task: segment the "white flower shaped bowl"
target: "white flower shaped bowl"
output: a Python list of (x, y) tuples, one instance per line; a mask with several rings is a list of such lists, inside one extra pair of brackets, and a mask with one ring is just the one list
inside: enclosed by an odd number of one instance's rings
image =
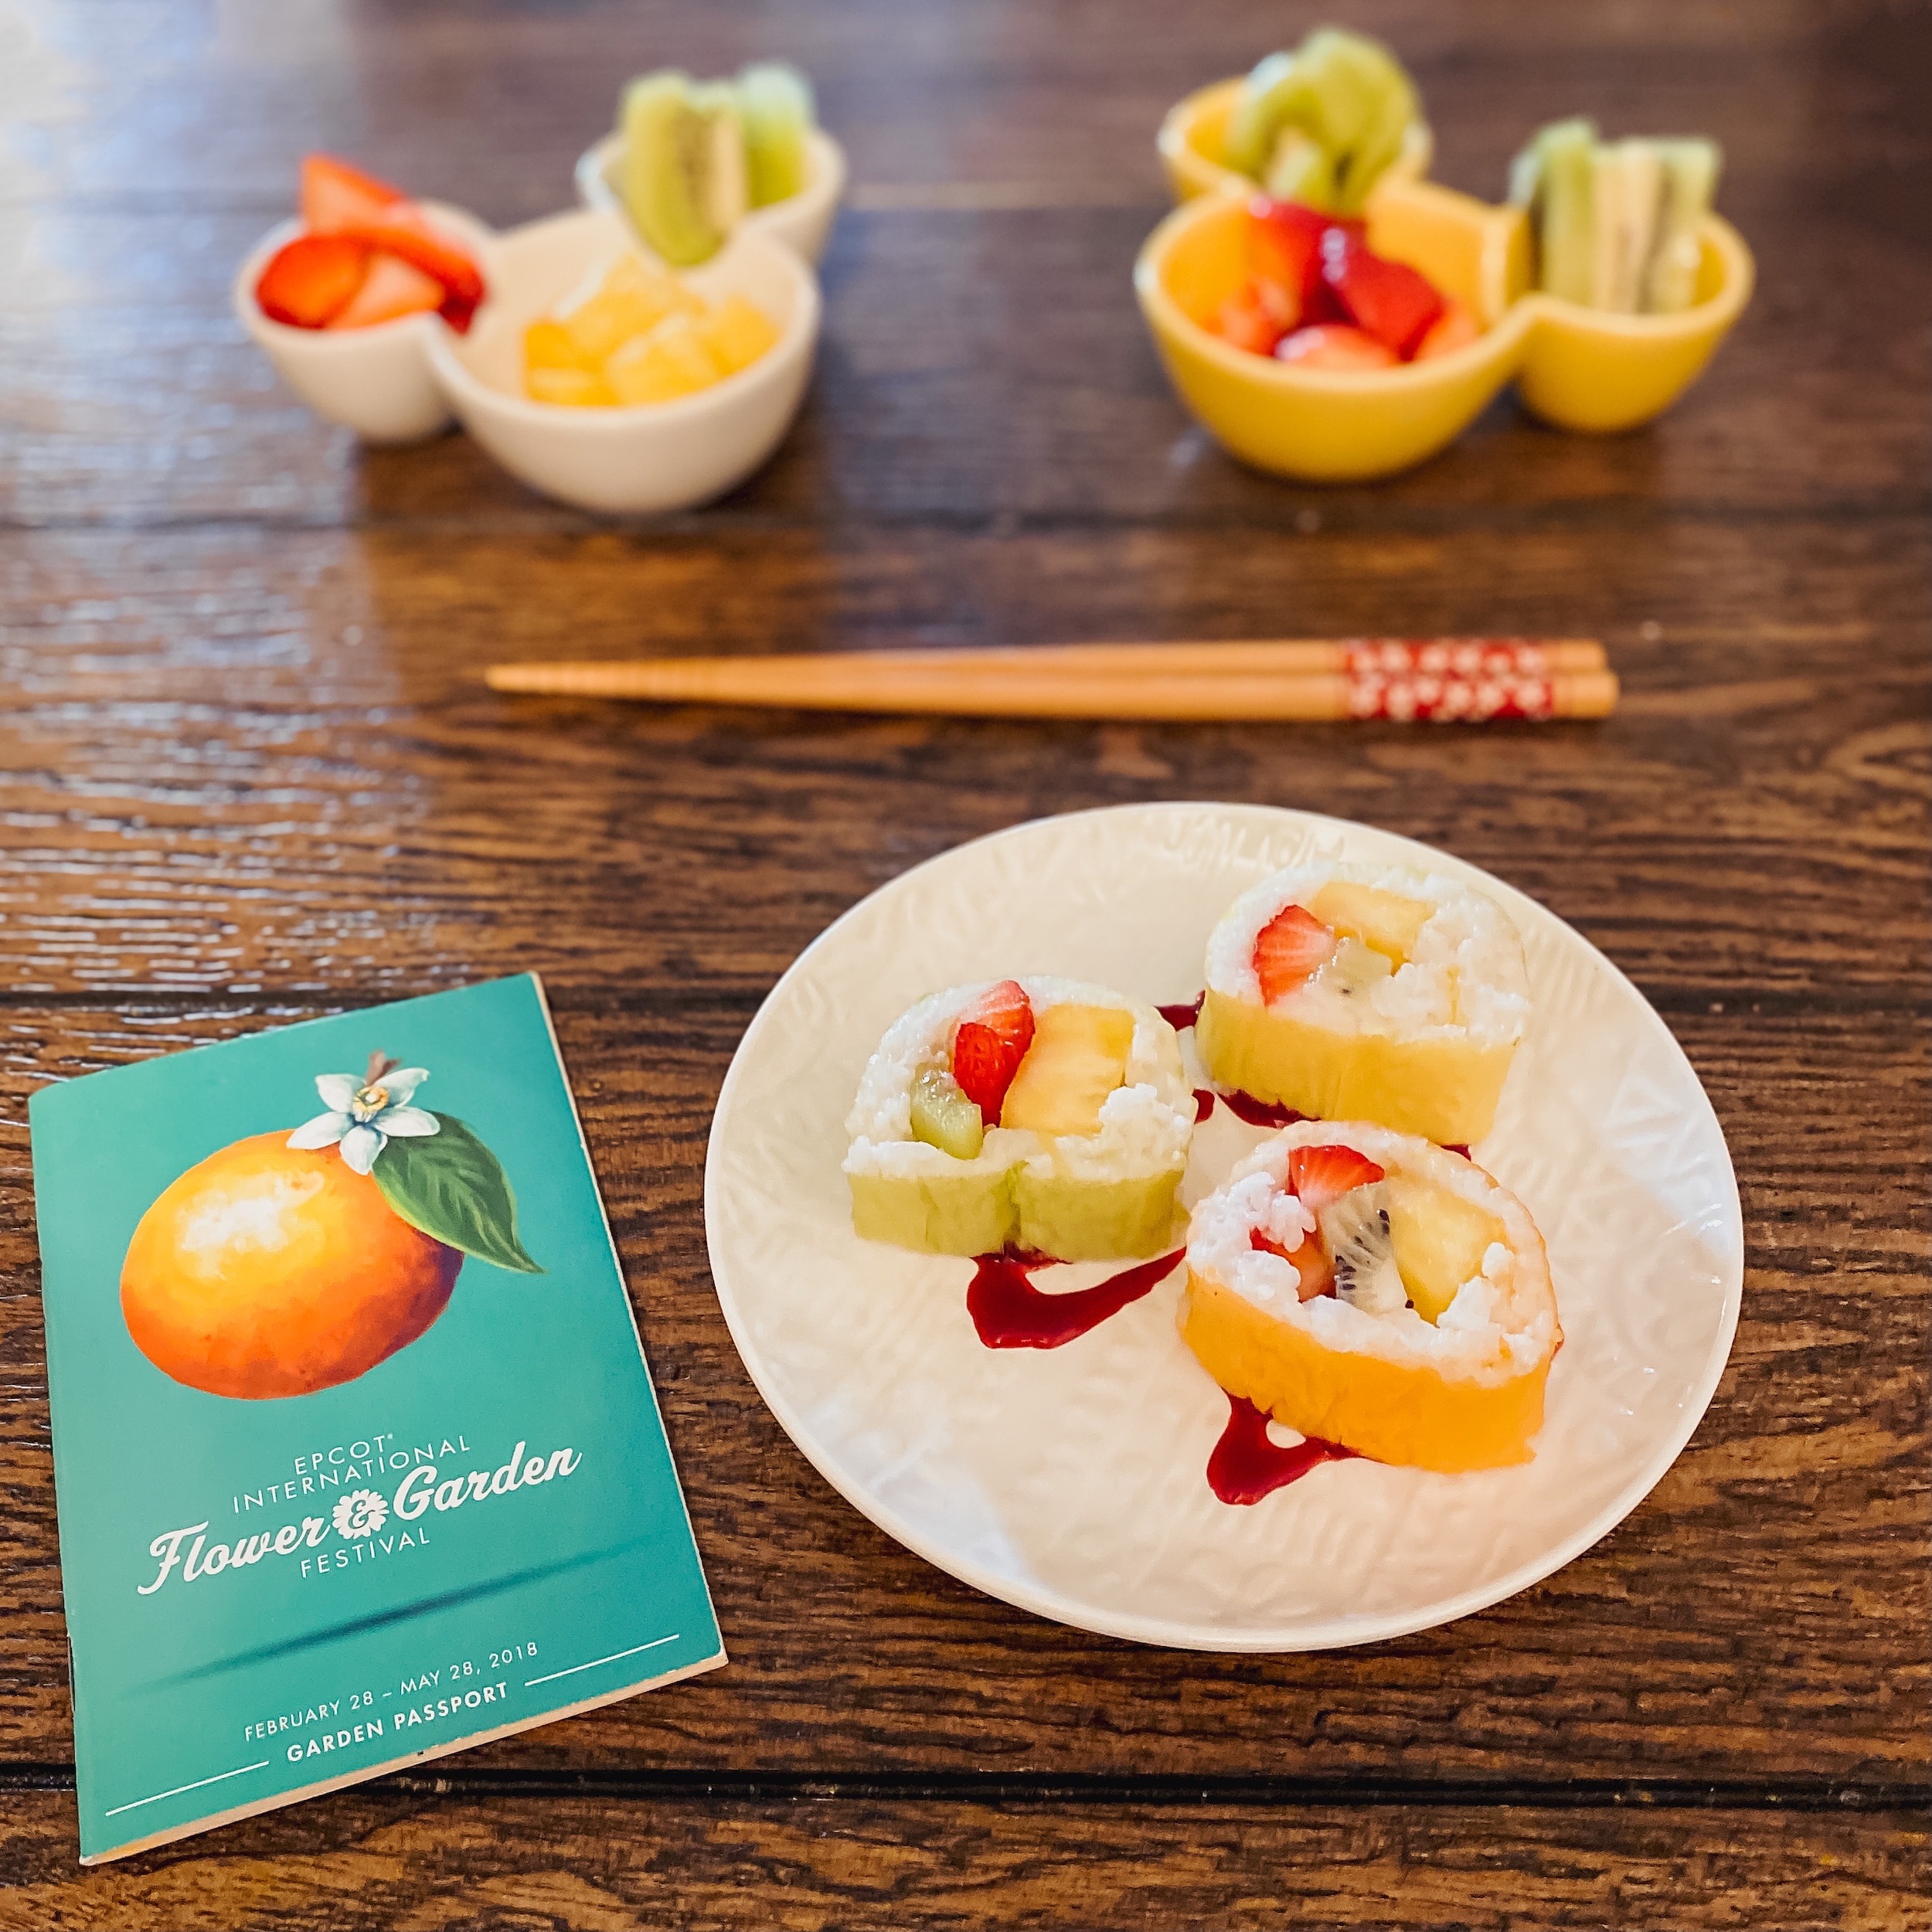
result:
[[(453, 334), (434, 313), (411, 315), (363, 328), (338, 331), (300, 328), (277, 322), (263, 313), (254, 293), (262, 271), (277, 250), (304, 231), (300, 219), (291, 219), (271, 230), (248, 255), (235, 277), (232, 297), (236, 316), (285, 383), (317, 413), (374, 444), (405, 443), (428, 437), (449, 426), (451, 410), (433, 377), (425, 345), (434, 335)], [(420, 204), (430, 219), (467, 245), (481, 265), (486, 284), (494, 289), (495, 238), (487, 227), (464, 211), (440, 202)]]
[[(816, 264), (824, 252), (847, 179), (847, 161), (841, 145), (821, 129), (814, 128), (808, 140), (809, 177), (806, 186), (794, 196), (747, 213), (740, 230), (759, 233), (790, 247), (808, 263)], [(580, 155), (575, 170), (578, 194), (586, 206), (623, 213), (624, 205), (611, 177), (624, 145), (621, 133), (612, 132)]]
[(714, 259), (680, 276), (707, 301), (739, 293), (764, 311), (781, 329), (779, 342), (755, 363), (705, 390), (668, 402), (633, 406), (575, 408), (536, 402), (522, 394), (522, 338), (526, 325), (549, 313), (600, 265), (624, 253), (645, 253), (625, 217), (614, 210), (588, 209), (542, 220), (497, 236), (490, 266), (492, 294), (465, 337), (442, 328), (426, 338), (431, 374), (464, 427), (507, 470), (536, 490), (581, 507), (607, 512), (651, 513), (689, 508), (726, 492), (764, 463), (782, 439), (800, 405), (810, 373), (821, 315), (817, 281), (798, 253), (755, 229), (743, 228)]

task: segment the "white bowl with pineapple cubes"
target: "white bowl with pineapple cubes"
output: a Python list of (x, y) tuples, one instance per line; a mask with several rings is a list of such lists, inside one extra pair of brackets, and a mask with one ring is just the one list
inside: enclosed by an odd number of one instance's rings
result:
[[(499, 236), (493, 257), (491, 298), (467, 337), (433, 336), (429, 348), (436, 376), (464, 428), (519, 480), (547, 495), (594, 511), (649, 514), (692, 507), (729, 491), (765, 462), (782, 439), (804, 397), (820, 325), (821, 303), (815, 279), (796, 253), (751, 229), (740, 229), (709, 262), (673, 272), (648, 255), (625, 219), (611, 210), (589, 209), (542, 220)], [(747, 366), (694, 392), (658, 400), (585, 407), (533, 400), (526, 392), (525, 341), (526, 328), (567, 308), (627, 257), (658, 274), (669, 274), (709, 305), (740, 298), (774, 325), (777, 339)]]

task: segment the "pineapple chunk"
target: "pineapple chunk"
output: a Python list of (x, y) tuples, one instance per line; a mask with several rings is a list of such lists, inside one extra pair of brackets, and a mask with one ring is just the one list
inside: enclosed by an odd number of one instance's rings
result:
[(1387, 957), (1398, 967), (1406, 961), (1421, 930), (1435, 909), (1430, 903), (1381, 889), (1335, 880), (1318, 890), (1308, 903), (1307, 910), (1343, 937), (1353, 937)]
[(1050, 1136), (1091, 1135), (1099, 1129), (1100, 1108), (1108, 1096), (1122, 1083), (1134, 1033), (1134, 1015), (1120, 1009), (1063, 1004), (1037, 1012), (1033, 1039), (1005, 1095), (1001, 1124)]
[(726, 297), (699, 325), (709, 353), (727, 375), (747, 368), (770, 351), (779, 340), (779, 330), (766, 315), (744, 297), (734, 293)]
[(599, 364), (583, 355), (571, 333), (556, 321), (543, 319), (530, 323), (524, 331), (523, 349), (526, 372), (539, 369), (560, 369), (597, 373)]
[(707, 348), (699, 320), (682, 313), (666, 318), (644, 335), (624, 344), (604, 364), (605, 379), (623, 404), (657, 403), (696, 393), (716, 383), (725, 372)]
[(1487, 1248), (1505, 1236), (1502, 1224), (1481, 1209), (1434, 1182), (1398, 1174), (1388, 1178), (1388, 1223), (1396, 1265), (1410, 1299), (1425, 1320), (1434, 1325), (1451, 1304), (1462, 1284), (1480, 1274)]
[(531, 366), (526, 372), (526, 394), (536, 401), (571, 406), (613, 406), (617, 397), (598, 373), (579, 369)]
[(973, 1160), (982, 1151), (985, 1125), (980, 1109), (947, 1070), (927, 1067), (915, 1078), (910, 1097), (910, 1124), (913, 1138), (961, 1160)]
[(564, 305), (555, 318), (574, 345), (582, 360), (593, 367), (600, 366), (622, 346), (675, 315), (700, 313), (702, 305), (699, 298), (674, 277), (650, 267), (637, 257), (627, 253), (614, 262), (589, 291)]

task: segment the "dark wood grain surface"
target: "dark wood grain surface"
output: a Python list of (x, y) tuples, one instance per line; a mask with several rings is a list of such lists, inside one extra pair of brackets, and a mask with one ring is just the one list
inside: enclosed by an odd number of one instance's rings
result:
[[(1587, 110), (1614, 131), (1708, 130), (1727, 152), (1722, 204), (1758, 250), (1759, 296), (1702, 384), (1651, 430), (1607, 441), (1556, 437), (1499, 401), (1452, 451), (1383, 485), (1319, 491), (1244, 473), (1193, 430), (1168, 391), (1128, 293), (1133, 250), (1164, 206), (1151, 134), (1167, 103), (1310, 25), (1253, 5), (791, 0), (754, 6), (30, 0), (0, 11), (0, 1926), (794, 1927), (1923, 1927), (1928, 1720), (1927, 869), (1932, 546), (1927, 538), (1932, 15), (1875, 1), (1630, 0), (1614, 9), (1382, 0), (1349, 15), (1395, 42), (1424, 90), (1447, 181), (1486, 194), (1539, 120)], [(706, 1274), (699, 1182), (709, 1111), (737, 1036), (778, 973), (828, 920), (882, 881), (951, 843), (1045, 811), (1204, 796), (1323, 808), (1438, 843), (1532, 893), (1606, 950), (1665, 1014), (1711, 1092), (1736, 1161), (1748, 1243), (1745, 1308), (1730, 1370), (1689, 1450), (1627, 1522), (1543, 1585), (1448, 1628), (1359, 1651), (1281, 1658), (1183, 1656), (1063, 1631), (977, 1595), (903, 1552), (833, 1495), (764, 1410), (729, 1343)], [(25, 1108), (37, 1085), (165, 1050), (529, 967), (548, 983), (733, 1662), (692, 1683), (98, 1872), (80, 1873)], [(281, 391), (228, 311), (233, 263), (285, 207), (301, 152), (325, 145), (504, 224), (565, 205), (574, 154), (607, 122), (617, 76), (662, 61), (722, 71), (761, 51), (801, 60), (853, 160), (853, 188), (825, 265), (827, 330), (805, 412), (769, 468), (719, 506), (653, 525), (600, 522), (530, 496), (463, 439), (365, 453)], [(492, 697), (474, 673), (503, 656), (1438, 629), (1600, 634), (1627, 681), (1624, 708), (1603, 726), (1491, 731), (1058, 726), (644, 710)]]

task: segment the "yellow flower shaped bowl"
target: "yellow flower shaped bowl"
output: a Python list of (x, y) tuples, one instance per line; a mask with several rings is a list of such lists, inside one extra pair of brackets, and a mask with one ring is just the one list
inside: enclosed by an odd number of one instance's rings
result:
[(1703, 224), (1697, 304), (1675, 315), (1624, 315), (1598, 311), (1531, 289), (1529, 227), (1522, 209), (1493, 206), (1431, 182), (1391, 175), (1379, 183), (1366, 209), (1369, 246), (1422, 271), (1443, 293), (1468, 304), (1484, 328), (1478, 340), (1446, 355), (1383, 370), (1345, 372), (1303, 369), (1233, 347), (1206, 326), (1246, 283), (1246, 195), (1206, 192), (1186, 200), (1161, 223), (1142, 247), (1134, 271), (1137, 298), (1169, 375), (1186, 406), (1231, 454), (1266, 471), (1311, 481), (1355, 481), (1399, 472), (1437, 453), (1513, 379), (1526, 407), (1558, 427), (1585, 432), (1616, 432), (1647, 421), (1667, 408), (1699, 375), (1749, 300), (1755, 276), (1751, 254), (1734, 230), (1714, 215)]

